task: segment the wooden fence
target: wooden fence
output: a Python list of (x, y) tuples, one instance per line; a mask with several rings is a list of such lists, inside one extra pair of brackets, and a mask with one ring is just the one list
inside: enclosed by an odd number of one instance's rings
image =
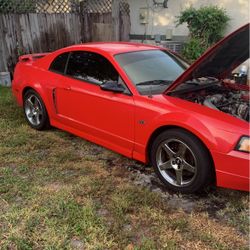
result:
[(12, 72), (17, 61), (19, 55), (30, 53), (36, 53), (52, 51), (70, 45), (90, 41), (100, 41), (121, 40), (126, 41), (129, 39), (130, 25), (130, 20), (129, 15), (120, 15), (118, 10), (114, 16), (114, 13), (98, 14), (63, 13), (57, 14), (42, 14), (38, 13), (28, 14), (0, 14), (0, 71), (8, 71)]
[(83, 40), (83, 36), (81, 19), (78, 14), (69, 13), (67, 14), (12, 14), (0, 15), (0, 71), (12, 71), (19, 55), (30, 53), (34, 53), (50, 51), (69, 45), (79, 43)]

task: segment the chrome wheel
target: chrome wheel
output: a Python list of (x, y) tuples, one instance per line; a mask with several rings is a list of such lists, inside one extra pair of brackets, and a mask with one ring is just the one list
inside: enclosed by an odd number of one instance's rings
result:
[(38, 126), (40, 125), (43, 118), (43, 112), (42, 105), (40, 101), (36, 95), (32, 94), (25, 100), (24, 107), (25, 114), (29, 122), (34, 126)]
[(167, 139), (160, 144), (156, 152), (156, 161), (158, 169), (163, 178), (169, 183), (175, 186), (179, 187), (183, 187), (191, 184), (195, 178), (197, 173), (197, 160), (194, 153), (192, 151), (189, 146), (182, 141), (177, 139)]

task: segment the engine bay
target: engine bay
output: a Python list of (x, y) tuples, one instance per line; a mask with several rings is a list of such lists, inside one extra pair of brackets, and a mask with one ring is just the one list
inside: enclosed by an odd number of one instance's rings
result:
[(193, 79), (188, 81), (184, 83), (171, 93), (172, 96), (175, 96), (185, 100), (193, 102), (198, 104), (203, 105), (212, 109), (224, 112), (236, 117), (242, 120), (249, 122), (249, 86), (247, 85), (239, 84), (234, 81), (229, 79), (219, 80), (215, 78), (211, 77), (201, 77), (203, 78)]

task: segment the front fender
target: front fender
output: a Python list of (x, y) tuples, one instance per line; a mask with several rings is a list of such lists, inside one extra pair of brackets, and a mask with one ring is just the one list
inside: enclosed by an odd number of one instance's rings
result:
[(212, 149), (218, 148), (218, 144), (216, 139), (214, 136), (214, 130), (210, 131), (212, 130), (202, 121), (198, 118), (194, 116), (187, 113), (179, 112), (172, 112), (174, 113), (170, 113), (164, 114), (154, 119), (150, 125), (149, 130), (150, 131), (146, 140), (149, 142), (149, 140), (153, 133), (158, 129), (165, 126), (172, 127), (170, 126), (179, 127), (187, 130), (196, 136), (205, 144), (207, 148)]
[(165, 113), (161, 112), (148, 119), (147, 123), (143, 126), (137, 123), (136, 128), (135, 136), (134, 158), (141, 161), (146, 162), (148, 161), (148, 149), (153, 138), (165, 129), (172, 127), (178, 127), (186, 130), (193, 134), (203, 142), (203, 143), (210, 152), (214, 151), (226, 153), (233, 149), (233, 146), (238, 139), (238, 134), (235, 134), (222, 129), (218, 129), (219, 125), (217, 128), (218, 121), (216, 119), (197, 113), (192, 112), (174, 111)]

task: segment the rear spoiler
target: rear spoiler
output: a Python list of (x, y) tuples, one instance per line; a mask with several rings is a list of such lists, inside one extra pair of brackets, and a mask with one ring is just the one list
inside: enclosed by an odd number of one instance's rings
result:
[(41, 58), (51, 53), (37, 53), (35, 54), (31, 54), (23, 55), (19, 57), (19, 62), (31, 62)]

